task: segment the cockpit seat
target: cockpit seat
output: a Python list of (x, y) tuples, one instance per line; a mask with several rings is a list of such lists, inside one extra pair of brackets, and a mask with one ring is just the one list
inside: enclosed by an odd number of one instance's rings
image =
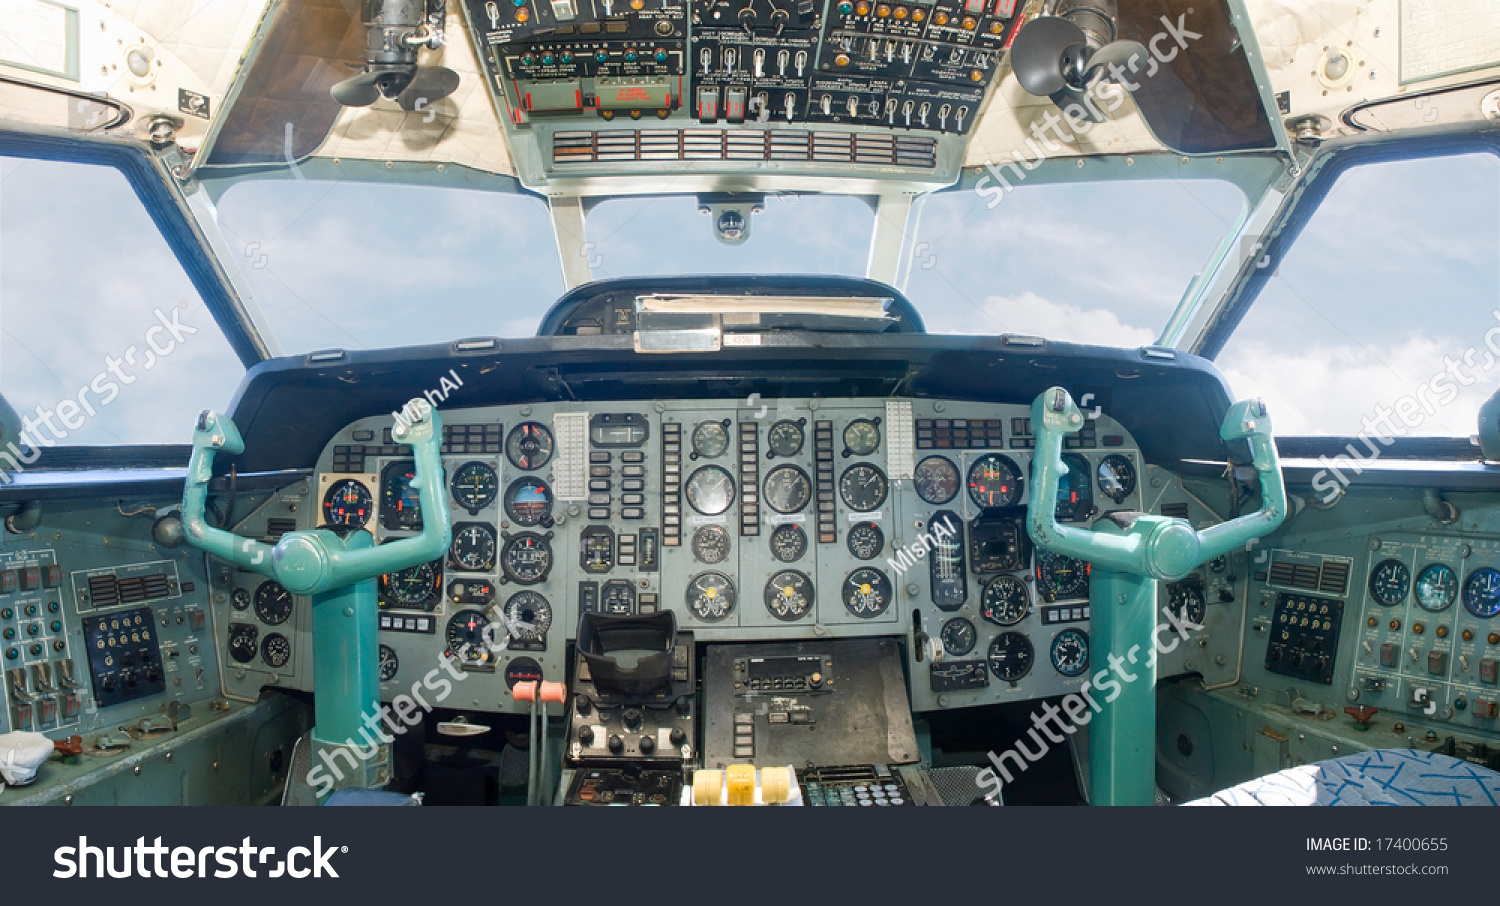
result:
[(1386, 749), (1367, 751), (1273, 773), (1184, 804), (1192, 806), (1296, 806), (1431, 805), (1500, 806), (1500, 773), (1451, 756), (1411, 749)]

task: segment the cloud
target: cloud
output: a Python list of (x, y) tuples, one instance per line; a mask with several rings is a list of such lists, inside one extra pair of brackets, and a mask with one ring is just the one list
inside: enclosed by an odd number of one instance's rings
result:
[(951, 306), (923, 315), (930, 333), (986, 334), (1013, 333), (1042, 336), (1048, 339), (1086, 344), (1132, 348), (1152, 343), (1156, 336), (1153, 330), (1123, 323), (1115, 312), (1102, 309), (1084, 309), (1068, 303), (1054, 302), (1028, 291), (1014, 297), (990, 296), (965, 311), (959, 306)]

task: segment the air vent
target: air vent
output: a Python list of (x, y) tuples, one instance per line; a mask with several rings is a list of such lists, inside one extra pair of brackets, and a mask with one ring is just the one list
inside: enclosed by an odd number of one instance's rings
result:
[(90, 602), (94, 608), (108, 607), (120, 603), (120, 593), (117, 578), (113, 575), (91, 577), (88, 582)]
[[(143, 576), (131, 577), (117, 580), (118, 603), (138, 603), (167, 597), (171, 594), (168, 576), (160, 573)], [(104, 606), (96, 597), (94, 604), (96, 608)]]
[[(1269, 584), (1288, 588), (1309, 590), (1342, 597), (1347, 594), (1351, 565), (1347, 560), (1324, 559), (1309, 555), (1300, 555), (1292, 552), (1276, 551), (1273, 556), (1267, 579)], [(1297, 562), (1293, 557), (1299, 557), (1305, 562)]]
[(734, 130), (700, 129), (589, 132), (585, 131), (559, 131), (552, 135), (553, 164), (689, 161), (804, 162), (894, 166), (927, 169), (935, 169), (937, 141), (932, 137), (889, 134), (864, 134), (749, 128)]
[(1189, 506), (1184, 502), (1172, 502), (1161, 504), (1161, 515), (1170, 518), (1189, 519)]
[(1341, 597), (1346, 594), (1350, 569), (1350, 563), (1339, 561), (1325, 561), (1318, 587), (1319, 591)]
[(271, 518), (267, 520), (266, 537), (272, 541), (277, 541), (284, 535), (296, 529), (296, 520), (291, 518)]

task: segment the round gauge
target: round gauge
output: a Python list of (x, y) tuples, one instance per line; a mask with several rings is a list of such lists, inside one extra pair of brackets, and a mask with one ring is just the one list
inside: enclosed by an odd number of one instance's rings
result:
[(545, 580), (552, 564), (552, 552), (547, 537), (529, 532), (523, 532), (510, 537), (505, 543), (501, 555), (501, 566), (507, 578), (520, 584), (529, 585), (536, 584)]
[(726, 529), (720, 526), (711, 525), (699, 527), (695, 532), (691, 542), (691, 549), (696, 559), (706, 564), (715, 564), (723, 562), (730, 554), (730, 536)]
[(488, 572), (494, 570), (497, 541), (494, 529), (487, 524), (479, 523), (468, 523), (454, 527), (452, 543), (449, 552), (450, 563), (458, 570), (469, 572)]
[(716, 572), (706, 572), (698, 575), (688, 584), (685, 597), (688, 608), (697, 619), (707, 622), (717, 622), (723, 620), (733, 612), (736, 601), (736, 592), (733, 583), (726, 575)]
[(523, 422), (512, 429), (507, 436), (506, 445), (506, 455), (511, 464), (522, 470), (530, 471), (539, 468), (547, 463), (553, 454), (554, 444), (553, 436), (548, 428), (538, 422)]
[(551, 626), (552, 610), (546, 598), (536, 591), (521, 591), (511, 596), (506, 602), (503, 613), (506, 627), (512, 642), (524, 644), (538, 644), (545, 643), (547, 633)]
[(1478, 618), (1487, 619), (1500, 615), (1500, 571), (1489, 567), (1482, 567), (1471, 572), (1464, 582), (1463, 589), (1463, 602), (1466, 610)]
[(771, 555), (777, 560), (783, 562), (795, 562), (801, 559), (808, 549), (808, 541), (806, 533), (800, 526), (793, 524), (783, 524), (775, 529), (770, 536)]
[(537, 477), (527, 476), (512, 482), (506, 491), (504, 505), (506, 514), (515, 525), (526, 527), (552, 524), (551, 516), (554, 499), (548, 485)]
[(497, 472), (490, 464), (480, 461), (471, 461), (460, 466), (455, 470), (450, 481), (450, 489), (453, 499), (472, 514), (476, 514), (495, 500), (498, 493), (499, 480)]
[(248, 590), (241, 588), (236, 588), (232, 591), (230, 602), (234, 610), (241, 611), (248, 609), (251, 603), (251, 596)]
[(877, 421), (866, 419), (858, 419), (848, 423), (843, 433), (844, 445), (848, 454), (858, 456), (866, 456), (871, 454), (878, 448), (880, 441), (880, 430)]
[(918, 463), (914, 472), (914, 484), (917, 495), (925, 502), (940, 505), (951, 501), (957, 494), (961, 482), (957, 467), (947, 457), (937, 456), (930, 456)]
[(1012, 575), (999, 575), (985, 584), (981, 597), (981, 615), (986, 621), (1002, 626), (1014, 625), (1026, 617), (1030, 609), (1029, 595), (1023, 583)]
[(1455, 602), (1458, 592), (1458, 582), (1456, 574), (1450, 567), (1439, 563), (1433, 563), (1423, 568), (1417, 577), (1415, 585), (1415, 599), (1419, 606), (1428, 611), (1436, 613), (1444, 611)]
[(231, 624), (228, 643), (229, 652), (232, 659), (239, 663), (249, 663), (256, 657), (259, 649), (258, 638), (258, 630), (255, 626), (247, 624)]
[(1136, 469), (1129, 459), (1119, 454), (1111, 454), (1101, 460), (1096, 470), (1097, 486), (1102, 494), (1116, 503), (1121, 503), (1135, 491), (1137, 483)]
[(790, 622), (800, 619), (809, 613), (814, 599), (813, 584), (806, 574), (796, 570), (784, 570), (772, 576), (764, 589), (764, 602), (767, 609), (775, 619)]
[(1088, 462), (1083, 457), (1073, 454), (1066, 454), (1061, 458), (1067, 467), (1066, 473), (1060, 475), (1056, 505), (1056, 518), (1061, 521), (1083, 521), (1094, 511), (1091, 484), (1091, 470)]
[(888, 484), (885, 474), (876, 466), (866, 463), (859, 463), (846, 468), (839, 480), (839, 493), (845, 504), (852, 510), (863, 512), (877, 509), (885, 502), (888, 492)]
[(325, 494), (323, 500), (323, 514), (325, 523), (330, 527), (361, 529), (368, 521), (374, 510), (373, 497), (363, 482), (352, 479), (343, 479), (333, 483)]
[(977, 631), (975, 625), (968, 619), (961, 617), (956, 617), (945, 622), (940, 631), (940, 639), (945, 652), (949, 655), (959, 657), (966, 655), (972, 651), (977, 641)]
[(691, 506), (699, 513), (712, 516), (724, 513), (732, 506), (736, 498), (736, 486), (735, 481), (728, 471), (718, 466), (709, 465), (699, 468), (689, 477), (685, 489), (686, 496)]
[(380, 682), (388, 682), (395, 677), (399, 669), (399, 660), (395, 651), (387, 645), (380, 644), (378, 666)]
[(1089, 592), (1089, 564), (1063, 555), (1037, 549), (1035, 575), (1039, 592), (1049, 603), (1065, 599), (1087, 599)]
[(508, 688), (513, 689), (519, 682), (540, 682), (543, 678), (543, 672), (540, 664), (531, 657), (515, 657), (505, 668), (504, 677)]
[(1052, 664), (1058, 673), (1066, 677), (1076, 677), (1085, 672), (1089, 665), (1089, 637), (1083, 630), (1069, 628), (1059, 633), (1053, 639), (1050, 653)]
[(1032, 668), (1034, 657), (1034, 649), (1027, 636), (1018, 632), (1005, 632), (995, 637), (988, 646), (987, 659), (991, 675), (1008, 682), (1015, 683), (1028, 674)]
[(293, 609), (293, 597), (279, 582), (268, 580), (259, 585), (254, 594), (255, 613), (262, 622), (268, 625), (280, 625), (290, 617)]
[(967, 475), (968, 492), (975, 505), (985, 508), (1011, 506), (1021, 501), (1024, 490), (1024, 482), (1019, 468), (1013, 460), (1004, 455), (991, 453), (978, 458), (970, 465)]
[(770, 471), (765, 480), (763, 498), (769, 507), (779, 513), (788, 514), (795, 513), (803, 509), (811, 499), (812, 491), (811, 482), (806, 472), (794, 465), (782, 465)]
[(446, 624), (445, 639), (448, 653), (464, 664), (488, 664), (492, 658), (489, 634), (490, 619), (479, 610), (465, 609), (456, 613)]
[(269, 633), (263, 639), (260, 646), (261, 657), (265, 663), (274, 668), (284, 667), (290, 661), (292, 650), (290, 641), (283, 635), (279, 633)]
[(878, 524), (870, 522), (851, 524), (846, 539), (846, 544), (851, 555), (860, 560), (870, 560), (879, 556), (883, 549), (885, 541), (883, 532)]
[(417, 490), (412, 484), (416, 477), (414, 462), (392, 463), (383, 471), (381, 481), (381, 523), (388, 530), (420, 530), (422, 526), (420, 497)]
[(1396, 606), (1406, 599), (1410, 586), (1411, 577), (1407, 565), (1396, 559), (1386, 559), (1377, 564), (1371, 572), (1368, 581), (1368, 587), (1373, 600), (1384, 606)]
[(691, 436), (692, 447), (694, 452), (705, 458), (715, 458), (723, 454), (727, 450), (729, 443), (729, 435), (726, 427), (722, 422), (708, 421), (698, 424), (695, 428)]
[(885, 574), (877, 569), (867, 567), (854, 570), (843, 583), (842, 597), (844, 606), (854, 616), (865, 619), (873, 618), (885, 612), (891, 604), (893, 593), (891, 582)]
[(440, 598), (440, 590), (442, 579), (441, 560), (435, 560), (392, 573), (383, 574), (379, 581), (379, 599), (382, 606), (404, 609), (433, 609)]
[(804, 431), (801, 423), (789, 420), (781, 420), (774, 423), (767, 432), (767, 444), (770, 452), (777, 456), (786, 457), (794, 456), (800, 452), (804, 443)]
[(1167, 586), (1169, 611), (1188, 624), (1201, 625), (1206, 617), (1206, 602), (1202, 586), (1196, 582), (1179, 582)]

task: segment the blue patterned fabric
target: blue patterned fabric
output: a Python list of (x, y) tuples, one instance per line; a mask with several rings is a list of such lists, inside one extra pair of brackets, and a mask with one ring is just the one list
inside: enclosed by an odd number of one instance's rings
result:
[(1209, 806), (1408, 805), (1500, 806), (1500, 773), (1448, 756), (1411, 749), (1390, 749), (1369, 751), (1277, 772), (1184, 804)]

